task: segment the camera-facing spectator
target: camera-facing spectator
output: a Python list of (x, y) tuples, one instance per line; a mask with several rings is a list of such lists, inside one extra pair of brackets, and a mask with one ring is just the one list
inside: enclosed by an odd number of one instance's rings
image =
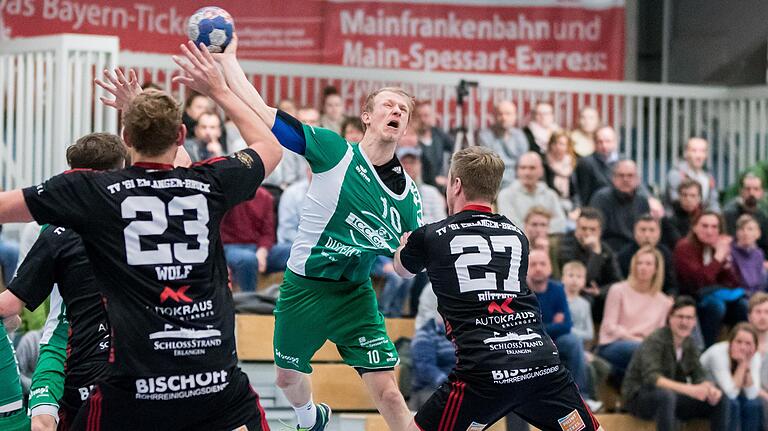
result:
[(509, 186), (500, 191), (497, 200), (498, 212), (505, 216), (518, 226), (522, 225), (523, 220), (530, 209), (535, 206), (546, 208), (552, 215), (550, 222), (550, 233), (564, 233), (566, 225), (566, 215), (556, 192), (548, 187), (541, 179), (544, 173), (542, 161), (540, 155), (534, 152), (527, 152), (521, 156), (517, 164), (517, 179)]
[(686, 295), (676, 299), (670, 311), (667, 321), (667, 326), (656, 330), (643, 341), (634, 354), (627, 369), (622, 387), (622, 396), (625, 406), (630, 413), (643, 419), (655, 421), (657, 431), (671, 431), (676, 429), (678, 420), (686, 421), (695, 418), (708, 418), (711, 430), (728, 430), (728, 400), (714, 384), (706, 379), (706, 374), (700, 362), (700, 354), (691, 335), (696, 325), (696, 310), (695, 301)]
[(688, 236), (679, 241), (673, 253), (673, 261), (677, 271), (680, 293), (696, 297), (702, 335), (707, 347), (714, 344), (723, 323), (736, 323), (747, 319), (747, 303), (743, 289), (738, 287), (739, 279), (732, 261), (731, 251), (732, 237), (724, 234), (724, 228), (721, 217), (713, 211), (705, 210), (696, 219)]
[(688, 235), (693, 222), (703, 210), (701, 199), (701, 186), (697, 181), (690, 179), (684, 179), (678, 187), (678, 199), (672, 203), (671, 210), (669, 214), (665, 216), (662, 222), (663, 229), (662, 236), (662, 242), (669, 248), (673, 250), (679, 240)]
[(182, 121), (187, 129), (187, 134), (186, 138), (194, 138), (194, 132), (199, 116), (204, 112), (212, 112), (215, 110), (216, 106), (212, 99), (197, 92), (191, 91), (187, 97), (184, 104), (184, 111), (182, 114)]
[(297, 115), (297, 104), (291, 99), (287, 98), (279, 101), (277, 105), (278, 109), (285, 112), (290, 115), (294, 117)]
[(735, 198), (726, 205), (723, 211), (723, 216), (725, 220), (727, 232), (732, 235), (735, 234), (737, 221), (739, 217), (745, 214), (751, 215), (757, 222), (762, 233), (758, 239), (758, 244), (764, 253), (768, 253), (768, 213), (764, 206), (764, 192), (761, 179), (752, 173), (748, 173), (741, 179), (741, 185), (739, 196)]
[(431, 103), (426, 101), (419, 101), (415, 107), (415, 115), (413, 120), (419, 144), (422, 150), (422, 179), (424, 183), (443, 188), (446, 184), (447, 161), (454, 149), (454, 142), (453, 138), (437, 126), (437, 120)]
[(687, 142), (684, 153), (684, 159), (669, 171), (667, 178), (666, 192), (668, 205), (678, 199), (677, 191), (680, 184), (684, 179), (692, 179), (698, 182), (701, 186), (703, 207), (720, 213), (719, 197), (716, 183), (714, 178), (710, 172), (705, 167), (708, 157), (708, 141), (699, 137), (692, 137)]
[(565, 291), (573, 323), (572, 332), (575, 336), (579, 337), (583, 343), (591, 342), (594, 338), (594, 326), (592, 318), (591, 305), (581, 294), (586, 287), (586, 268), (580, 261), (570, 261), (565, 264), (562, 269), (562, 281)]
[(598, 354), (611, 364), (613, 374), (620, 382), (633, 354), (644, 338), (655, 330), (664, 326), (668, 312), (672, 304), (672, 300), (662, 292), (662, 287), (665, 270), (663, 256), (652, 246), (642, 246), (632, 258), (629, 275), (626, 281), (620, 282), (611, 286), (606, 297), (604, 315), (600, 328)]
[(529, 151), (533, 151), (543, 155), (545, 152), (552, 134), (562, 129), (555, 121), (553, 105), (547, 102), (538, 102), (535, 107), (532, 113), (532, 117), (528, 124), (523, 130), (528, 140), (529, 146)]
[(635, 162), (630, 160), (621, 160), (615, 164), (612, 176), (612, 185), (604, 187), (593, 195), (590, 201), (590, 206), (599, 210), (605, 215), (610, 214), (605, 220), (602, 232), (602, 239), (615, 250), (619, 250), (627, 243), (633, 241), (633, 229), (635, 220), (644, 214), (648, 213), (651, 209), (648, 202), (648, 198), (640, 193), (640, 180)]
[(724, 395), (730, 401), (729, 414), (729, 430), (742, 431), (761, 431), (762, 406), (758, 396), (760, 389), (759, 375), (761, 367), (761, 355), (757, 354), (758, 340), (758, 332), (750, 323), (740, 323), (733, 327), (729, 335), (728, 340), (716, 343), (703, 352), (700, 360), (706, 372), (710, 375)]
[(194, 130), (194, 137), (185, 141), (184, 146), (193, 162), (197, 162), (211, 158), (221, 156), (225, 154), (225, 149), (221, 141), (222, 133), (222, 124), (221, 119), (217, 113), (213, 111), (207, 111), (199, 114)]
[(748, 214), (742, 214), (736, 222), (736, 229), (735, 240), (732, 245), (732, 259), (740, 279), (740, 286), (745, 289), (748, 296), (760, 291), (766, 290), (768, 279), (766, 276), (765, 261), (765, 256), (763, 250), (758, 247), (757, 242), (761, 235), (761, 229), (756, 219), (752, 216)]
[(618, 143), (616, 134), (613, 128), (609, 126), (603, 126), (598, 129), (595, 135), (595, 149), (594, 153), (586, 157), (579, 159), (574, 173), (578, 199), (581, 204), (586, 205), (590, 200), (593, 194), (603, 187), (610, 185), (614, 166), (619, 159), (618, 152)]
[(654, 248), (660, 252), (663, 258), (664, 264), (664, 278), (662, 290), (669, 295), (675, 296), (678, 290), (677, 285), (677, 280), (673, 264), (671, 250), (659, 242), (661, 237), (661, 230), (659, 222), (654, 217), (649, 214), (641, 215), (636, 221), (634, 228), (634, 241), (627, 244), (617, 253), (617, 259), (623, 276), (628, 276), (630, 272), (631, 260), (637, 251), (644, 246), (649, 246)]
[(521, 156), (529, 150), (528, 140), (522, 130), (517, 127), (517, 107), (512, 101), (501, 101), (494, 106), (494, 123), (489, 127), (481, 130), (478, 134), (478, 144), (491, 149), (498, 153), (504, 162), (505, 168), (502, 184), (502, 188), (507, 186), (514, 182), (517, 163)]
[(322, 115), (320, 119), (320, 126), (341, 134), (341, 126), (345, 118), (343, 101), (337, 89), (329, 85), (324, 91), (324, 94), (322, 106)]
[(586, 157), (592, 154), (595, 150), (595, 134), (601, 123), (599, 114), (595, 108), (589, 107), (585, 107), (580, 110), (578, 123), (578, 127), (571, 132), (570, 136), (574, 143), (574, 153), (580, 157)]
[(525, 217), (524, 222), (523, 229), (528, 239), (530, 249), (538, 249), (544, 251), (549, 254), (553, 270), (553, 278), (560, 279), (560, 267), (558, 263), (558, 253), (560, 240), (562, 235), (549, 233), (552, 216), (550, 211), (540, 206), (533, 206), (529, 210)]
[(576, 158), (573, 147), (573, 142), (569, 136), (563, 132), (556, 132), (552, 136), (548, 145), (544, 163), (545, 175), (545, 181), (547, 185), (558, 193), (563, 207), (566, 212), (572, 211), (575, 207), (573, 200), (575, 192), (575, 176), (573, 175), (576, 164)]
[(362, 122), (359, 118), (353, 117), (347, 117), (343, 122), (341, 126), (341, 131), (340, 135), (344, 138), (349, 142), (358, 143), (362, 140), (364, 133), (364, 128)]

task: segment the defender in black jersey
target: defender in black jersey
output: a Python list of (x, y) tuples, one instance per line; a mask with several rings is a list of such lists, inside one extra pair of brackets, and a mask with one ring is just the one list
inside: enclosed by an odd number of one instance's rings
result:
[(483, 430), (512, 411), (542, 430), (564, 431), (599, 430), (600, 426), (583, 401), (568, 371), (562, 367), (555, 345), (545, 332), (536, 297), (526, 284), (528, 256), (528, 241), (522, 231), (505, 217), (492, 212), (490, 204), (496, 197), (505, 166), (498, 156), (486, 148), (472, 147), (455, 153), (452, 160), (447, 195), (450, 216), (445, 220), (422, 227), (404, 236), (395, 257), (395, 268), (401, 276), (410, 277), (426, 269), (438, 300), (438, 310), (445, 321), (446, 335), (456, 346), (457, 364), (449, 378), (417, 413), (415, 420), (418, 429), (426, 431)]
[[(188, 169), (170, 166), (186, 133), (176, 101), (165, 93), (148, 89), (123, 104), (124, 140), (133, 150), (134, 166), (123, 170), (107, 172), (78, 171), (56, 176), (36, 187), (0, 193), (0, 222), (31, 220), (73, 229), (82, 239), (104, 298), (112, 332), (109, 378), (95, 388), (75, 421), (74, 429), (229, 430), (244, 426), (249, 430), (269, 429), (266, 420), (246, 376), (238, 369), (234, 338), (234, 313), (231, 294), (227, 285), (227, 270), (219, 234), (219, 224), (226, 210), (252, 197), (265, 175), (275, 169), (283, 150), (268, 129), (245, 104), (230, 91), (209, 53), (192, 46), (184, 49), (189, 62), (180, 61), (186, 73), (174, 79), (215, 100), (239, 128), (250, 147), (227, 157), (209, 160)], [(112, 89), (118, 100), (139, 84), (122, 79)]]

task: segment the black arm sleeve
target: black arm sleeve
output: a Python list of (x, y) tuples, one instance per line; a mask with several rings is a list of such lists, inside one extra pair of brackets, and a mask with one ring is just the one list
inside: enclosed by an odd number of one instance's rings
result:
[(56, 227), (46, 226), (19, 267), (16, 275), (9, 285), (8, 290), (25, 303), (28, 310), (33, 311), (51, 294), (55, 280), (56, 259), (60, 249)]
[(426, 227), (421, 227), (412, 232), (405, 247), (401, 250), (400, 255), (401, 263), (405, 269), (413, 274), (417, 274), (425, 268), (426, 262), (426, 256), (427, 252), (425, 246)]

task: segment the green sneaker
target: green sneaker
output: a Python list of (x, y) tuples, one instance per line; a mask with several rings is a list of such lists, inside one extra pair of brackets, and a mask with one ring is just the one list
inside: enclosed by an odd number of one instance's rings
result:
[(329, 423), (332, 412), (331, 408), (325, 403), (316, 404), (316, 422), (314, 426), (310, 428), (300, 428), (297, 424), (297, 431), (323, 431), (328, 423)]

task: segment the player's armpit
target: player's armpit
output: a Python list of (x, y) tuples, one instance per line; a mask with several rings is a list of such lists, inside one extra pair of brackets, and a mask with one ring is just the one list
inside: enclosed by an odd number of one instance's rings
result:
[(23, 196), (23, 191), (20, 189), (10, 191), (4, 192), (0, 192), (0, 224), (14, 222), (27, 222), (34, 221)]

